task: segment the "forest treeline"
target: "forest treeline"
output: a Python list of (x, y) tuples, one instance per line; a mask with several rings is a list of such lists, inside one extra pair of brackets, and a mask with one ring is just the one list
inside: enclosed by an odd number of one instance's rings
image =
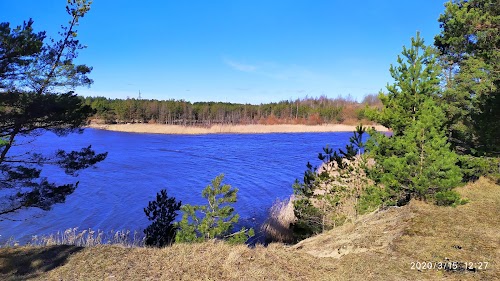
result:
[(152, 123), (176, 125), (209, 126), (216, 124), (300, 124), (315, 125), (325, 123), (358, 123), (365, 119), (366, 108), (381, 106), (377, 94), (366, 95), (362, 102), (358, 102), (351, 97), (344, 97), (330, 98), (323, 96), (316, 98), (307, 97), (302, 99), (290, 100), (257, 105), (221, 102), (191, 102), (183, 100), (150, 100), (130, 98), (126, 99), (111, 99), (104, 97), (83, 97), (85, 105), (89, 105), (95, 110), (94, 121), (110, 124), (115, 123)]

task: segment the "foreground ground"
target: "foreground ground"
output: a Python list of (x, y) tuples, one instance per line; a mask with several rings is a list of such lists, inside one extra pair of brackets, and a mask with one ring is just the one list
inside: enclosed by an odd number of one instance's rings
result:
[[(435, 206), (416, 201), (402, 208), (392, 208), (362, 216), (356, 221), (310, 239), (291, 247), (279, 244), (272, 244), (268, 247), (257, 247), (253, 249), (243, 246), (230, 246), (223, 243), (208, 243), (189, 245), (175, 245), (166, 249), (125, 248), (114, 246), (102, 246), (90, 248), (82, 248), (70, 246), (0, 248), (0, 280), (23, 280), (27, 279), (52, 280), (500, 280), (500, 186), (482, 179), (475, 183), (459, 189), (460, 193), (471, 201), (467, 204), (456, 208)], [(417, 262), (451, 263), (455, 269), (412, 269), (418, 266)]]
[[(207, 134), (213, 134), (236, 133), (242, 134), (275, 133), (290, 133), (313, 132), (350, 132), (354, 131), (356, 126), (340, 124), (310, 125), (233, 125), (215, 125), (208, 128), (176, 125), (144, 124), (143, 123), (139, 124), (121, 124), (99, 125), (94, 124), (89, 127), (93, 128), (124, 132), (141, 133), (170, 134), (186, 134), (190, 135)], [(379, 125), (373, 125), (379, 131), (387, 131), (387, 128)]]

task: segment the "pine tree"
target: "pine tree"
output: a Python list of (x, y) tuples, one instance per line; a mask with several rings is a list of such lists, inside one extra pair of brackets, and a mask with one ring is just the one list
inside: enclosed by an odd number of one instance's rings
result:
[(294, 214), (297, 219), (291, 226), (296, 240), (301, 240), (342, 224), (350, 217), (358, 215), (357, 214), (351, 215), (345, 205), (355, 205), (366, 183), (366, 178), (364, 172), (365, 159), (361, 154), (361, 150), (364, 146), (363, 137), (365, 130), (362, 126), (358, 126), (350, 139), (350, 142), (342, 149), (335, 151), (331, 148), (327, 147), (323, 148), (323, 152), (318, 154), (318, 159), (322, 161), (321, 167), (314, 167), (309, 163), (307, 163), (307, 170), (305, 171), (302, 184), (296, 181), (293, 187), (295, 198), (293, 202), (294, 208)]
[(436, 98), (439, 92), (439, 79), (440, 69), (436, 61), (435, 51), (431, 48), (424, 45), (424, 41), (418, 32), (416, 37), (411, 39), (411, 48), (403, 47), (402, 55), (397, 57), (398, 66), (390, 65), (390, 71), (391, 75), (396, 82), (391, 85), (387, 85), (387, 94), (380, 93), (379, 98), (384, 106), (381, 112), (371, 113), (370, 117), (386, 127), (390, 128), (395, 136), (403, 135), (408, 127), (412, 126), (417, 117), (420, 113), (419, 110), (424, 101), (430, 98)]
[[(62, 137), (72, 132), (82, 132), (82, 127), (87, 124), (87, 119), (94, 113), (91, 107), (84, 105), (82, 99), (67, 89), (72, 89), (78, 86), (89, 86), (93, 82), (87, 75), (91, 72), (91, 67), (74, 63), (80, 49), (85, 48), (78, 42), (76, 28), (80, 21), (90, 9), (91, 0), (70, 0), (65, 8), (71, 19), (68, 25), (62, 27), (61, 40), (48, 40), (45, 32), (34, 33), (32, 19), (20, 26), (12, 28), (9, 22), (0, 23), (0, 199), (0, 221), (6, 215), (25, 208), (39, 208), (48, 211), (54, 204), (64, 202), (67, 195), (73, 193), (78, 183), (58, 184), (49, 181), (41, 176), (43, 166), (55, 166), (63, 169), (66, 174), (76, 176), (79, 171), (106, 159), (107, 153), (96, 154), (89, 146), (78, 151), (67, 152), (60, 150), (51, 155), (43, 155), (34, 151), (19, 155), (12, 155), (12, 148), (23, 143), (17, 142), (18, 138), (37, 138), (42, 132), (50, 131)], [(66, 91), (61, 94), (56, 91)]]
[[(239, 221), (239, 215), (234, 213), (233, 203), (237, 201), (237, 189), (222, 183), (225, 175), (221, 174), (212, 180), (212, 184), (207, 186), (202, 192), (202, 196), (207, 199), (209, 205), (200, 205), (194, 206), (186, 204), (181, 207), (183, 214), (182, 220), (177, 225), (179, 229), (176, 238), (176, 242), (200, 242), (212, 239), (226, 239), (231, 243), (244, 243), (249, 237), (253, 236), (253, 229), (248, 230), (243, 228), (239, 231), (233, 233), (233, 226)], [(205, 216), (199, 218), (200, 214)]]
[(181, 202), (176, 200), (174, 197), (169, 197), (166, 190), (162, 190), (157, 195), (155, 201), (150, 201), (147, 208), (144, 208), (144, 211), (149, 220), (153, 222), (144, 230), (145, 236), (145, 243), (147, 246), (162, 247), (170, 245), (174, 242), (177, 228), (174, 222), (177, 215), (177, 211), (180, 210)]
[(441, 29), (441, 33), (435, 37), (435, 45), (441, 53), (441, 62), (445, 69), (443, 73), (445, 91), (443, 91), (441, 101), (444, 106), (447, 119), (448, 137), (457, 153), (478, 156), (493, 156), (498, 157), (500, 153), (500, 102), (500, 5), (498, 1), (484, 0), (455, 0), (445, 4), (446, 9), (439, 19)]
[(461, 173), (457, 165), (457, 155), (450, 150), (450, 145), (447, 141), (444, 124), (445, 118), (442, 108), (437, 105), (436, 101), (439, 95), (439, 70), (434, 53), (429, 47), (425, 47), (424, 43), (417, 32), (417, 37), (412, 39), (412, 45), (409, 49), (403, 48), (403, 56), (406, 60), (398, 57), (398, 67), (391, 66), (390, 71), (396, 83), (387, 86), (388, 93), (380, 95), (384, 107), (381, 112), (374, 113), (375, 119), (393, 130), (392, 136), (388, 137), (381, 133), (370, 131), (371, 137), (366, 144), (370, 155), (375, 161), (375, 166), (370, 170), (370, 174), (377, 184), (384, 187), (389, 195), (388, 204), (404, 205), (413, 197), (424, 199), (430, 199), (438, 197), (445, 193), (449, 196), (456, 196), (450, 190), (461, 182)]

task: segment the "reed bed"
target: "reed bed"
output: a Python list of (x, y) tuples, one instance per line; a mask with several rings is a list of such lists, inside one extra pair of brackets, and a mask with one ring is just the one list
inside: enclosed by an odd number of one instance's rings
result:
[[(136, 123), (134, 124), (116, 124), (102, 125), (94, 124), (90, 126), (92, 128), (123, 132), (141, 133), (170, 134), (200, 135), (205, 134), (228, 134), (230, 133), (245, 134), (278, 133), (295, 133), (318, 132), (350, 132), (354, 131), (356, 126), (351, 125), (337, 124), (309, 125), (277, 124), (279, 125), (264, 125), (260, 124), (250, 125), (216, 125), (209, 127), (199, 127), (191, 126), (171, 125)], [(375, 129), (379, 131), (387, 131), (387, 128), (379, 125), (374, 125)]]
[[(33, 235), (31, 241), (27, 242), (27, 246), (43, 246), (66, 245), (71, 245), (81, 247), (92, 247), (102, 245), (117, 245), (125, 247), (144, 247), (144, 235), (136, 231), (132, 232), (129, 230), (117, 230), (119, 231), (111, 230), (106, 232), (101, 230), (85, 229), (80, 231), (76, 226), (75, 228), (71, 228), (51, 234), (38, 236), (39, 235)], [(19, 242), (13, 238), (11, 238), (2, 246), (5, 247), (19, 246)]]
[(264, 233), (267, 242), (294, 243), (294, 236), (292, 231), (290, 228), (290, 224), (296, 220), (294, 213), (293, 200), (293, 196), (289, 198), (284, 200), (276, 200), (272, 206), (269, 211), (268, 219), (262, 224), (261, 228), (261, 232)]

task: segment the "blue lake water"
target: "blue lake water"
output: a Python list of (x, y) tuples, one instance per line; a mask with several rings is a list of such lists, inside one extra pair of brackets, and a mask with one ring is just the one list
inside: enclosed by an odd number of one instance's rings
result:
[(268, 209), (276, 199), (287, 199), (292, 193), (292, 185), (295, 179), (301, 179), (307, 162), (318, 164), (317, 155), (325, 145), (335, 148), (344, 147), (352, 133), (298, 133), (254, 134), (185, 135), (137, 134), (88, 129), (82, 134), (72, 134), (66, 137), (58, 137), (51, 133), (44, 134), (30, 143), (16, 149), (20, 151), (28, 149), (50, 153), (58, 149), (79, 149), (90, 144), (98, 152), (108, 152), (108, 158), (95, 167), (82, 171), (77, 178), (69, 177), (57, 169), (44, 168), (43, 175), (54, 181), (62, 183), (80, 181), (79, 188), (62, 204), (55, 205), (51, 211), (43, 211), (35, 209), (25, 210), (8, 217), (12, 219), (0, 222), (0, 243), (4, 242), (10, 237), (14, 237), (22, 243), (31, 240), (32, 235), (44, 235), (71, 228), (77, 227), (81, 230), (89, 228), (107, 231), (124, 229), (141, 231), (149, 224), (143, 210), (160, 189), (167, 189), (169, 195), (187, 204), (203, 204), (202, 189), (209, 184), (211, 180), (221, 173), (225, 174), (224, 182), (239, 189), (238, 201), (235, 205), (236, 212), (240, 214), (240, 222), (244, 225), (257, 227), (265, 220)]

